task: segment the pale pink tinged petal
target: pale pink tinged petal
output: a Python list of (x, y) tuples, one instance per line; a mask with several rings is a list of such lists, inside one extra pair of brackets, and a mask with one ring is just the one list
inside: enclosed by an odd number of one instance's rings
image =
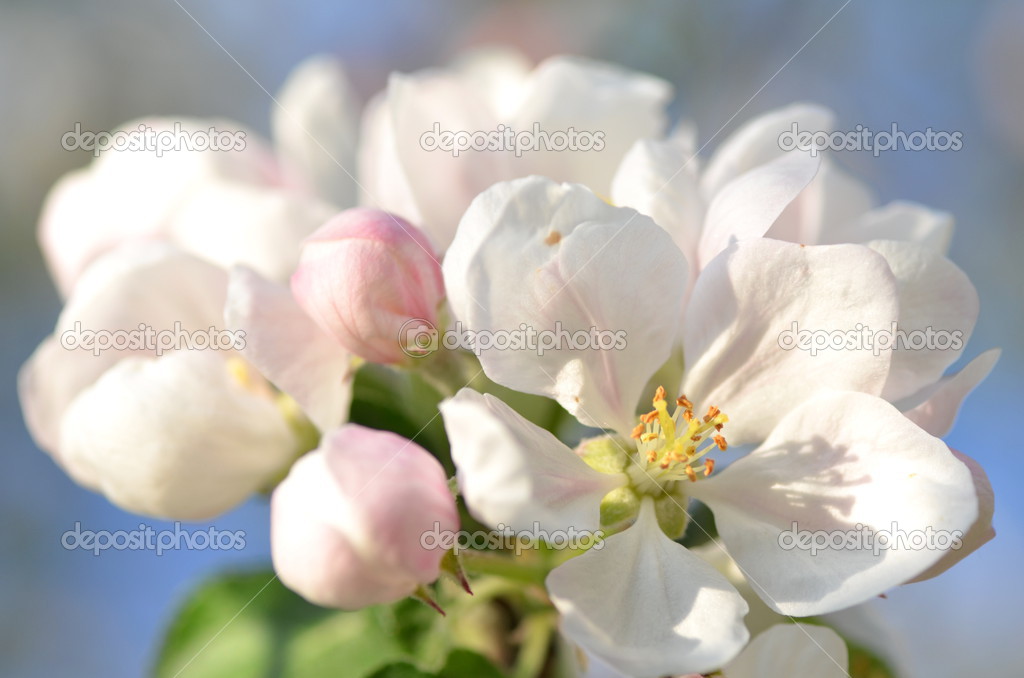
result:
[[(58, 446), (60, 419), (71, 400), (107, 370), (128, 355), (154, 355), (159, 351), (171, 350), (177, 341), (174, 334), (178, 326), (184, 332), (207, 331), (210, 327), (223, 328), (222, 311), (226, 288), (226, 272), (172, 247), (157, 243), (138, 243), (124, 245), (97, 260), (81, 278), (59, 317), (53, 335), (40, 346), (23, 368), (19, 378), (19, 393), (28, 426), (37, 444), (60, 461)], [(138, 344), (126, 350), (95, 350), (84, 346), (85, 332), (118, 331), (141, 333), (151, 330), (154, 343), (158, 333), (163, 333), (165, 344), (147, 348)]]
[(257, 369), (279, 388), (293, 397), (306, 414), (321, 431), (333, 429), (346, 420), (352, 393), (352, 372), (350, 355), (332, 339), (322, 332), (297, 304), (286, 287), (267, 281), (252, 271), (244, 268), (232, 269), (225, 313), (226, 321), (231, 328), (245, 333), (245, 344), (241, 352)]
[(709, 206), (698, 246), (698, 262), (702, 268), (734, 241), (762, 237), (785, 209), (813, 179), (821, 159), (802, 153), (790, 153), (744, 173), (717, 191)]
[[(176, 120), (152, 118), (128, 122), (120, 130), (136, 134), (140, 144), (144, 132), (160, 150), (105, 151), (89, 168), (72, 173), (56, 185), (48, 196), (40, 223), (40, 242), (49, 267), (64, 295), (68, 295), (78, 275), (97, 257), (124, 242), (136, 240), (168, 237), (169, 221), (192, 192), (212, 181), (233, 181), (253, 186), (272, 187), (280, 182), (274, 157), (257, 136), (232, 121), (216, 119), (194, 119)], [(206, 142), (217, 134), (232, 145), (228, 150), (188, 150), (188, 145)]]
[(573, 529), (595, 531), (600, 527), (600, 501), (608, 492), (627, 483), (623, 474), (605, 474), (592, 469), (573, 452), (550, 433), (526, 420), (500, 400), (488, 394), (482, 395), (470, 389), (462, 389), (454, 397), (443, 402), (440, 407), (457, 469), (460, 488), (471, 512), (483, 522), (494, 527), (502, 523), (518, 531), (532, 531), (535, 522), (548, 531)]
[(848, 678), (848, 651), (844, 640), (834, 631), (828, 627), (806, 624), (779, 624), (756, 636), (738, 657), (723, 667), (723, 675), (729, 678)]
[(734, 588), (711, 566), (663, 534), (656, 519), (653, 502), (646, 501), (635, 524), (619, 534), (606, 538), (603, 543), (555, 568), (546, 580), (550, 597), (562, 616), (562, 633), (586, 650), (627, 675), (648, 678), (692, 672), (705, 672), (719, 667), (737, 654), (749, 637), (742, 620), (749, 608)]
[[(678, 314), (687, 280), (687, 263), (666, 232), (646, 217), (626, 208), (613, 208), (583, 187), (534, 177), (497, 184), (479, 197), (467, 212), (443, 266), (450, 305), (457, 318), (471, 331), (519, 331), (524, 327), (552, 339), (542, 350), (480, 349), (481, 364), (490, 378), (510, 388), (553, 397), (585, 424), (627, 432), (632, 428), (634, 411), (647, 380), (668, 357), (678, 329)], [(598, 335), (577, 348), (565, 337)]]
[[(890, 373), (881, 396), (891, 401), (902, 399), (937, 381), (949, 366), (959, 358), (973, 330), (979, 311), (978, 295), (968, 277), (951, 261), (920, 244), (885, 240), (868, 243), (869, 247), (884, 256), (897, 280), (900, 308), (896, 338), (901, 340), (893, 347)], [(878, 330), (891, 332), (891, 328), (872, 328)]]
[(797, 103), (786, 107), (770, 111), (746, 123), (724, 141), (711, 157), (702, 178), (702, 188), (706, 197), (710, 199), (727, 184), (745, 172), (772, 161), (787, 152), (780, 144), (780, 135), (791, 132), (795, 128), (806, 132), (831, 131), (834, 126), (834, 115), (830, 110), (814, 104)]
[(945, 572), (995, 537), (996, 534), (992, 524), (995, 505), (994, 493), (990, 482), (984, 470), (977, 461), (958, 451), (950, 448), (952, 452), (970, 471), (973, 480), (978, 502), (978, 517), (963, 536), (957, 548), (951, 549), (929, 569), (907, 583), (914, 583), (933, 578)]
[(917, 243), (940, 255), (948, 254), (954, 226), (954, 219), (950, 213), (929, 208), (912, 202), (895, 201), (870, 211), (852, 220), (837, 223), (835, 229), (824, 233), (823, 242), (866, 242), (874, 240), (896, 240)]
[(417, 587), (437, 579), (445, 549), (433, 547), (425, 537), (459, 530), (458, 513), (442, 466), (423, 447), (392, 433), (348, 425), (327, 434), (318, 449), (300, 459), (275, 491), (272, 502), (271, 548), (275, 569), (282, 582), (312, 602), (322, 605), (349, 609), (393, 601), (411, 595)]
[(295, 300), (323, 330), (350, 351), (370, 361), (388, 364), (400, 364), (409, 362), (410, 351), (404, 335), (411, 321), (434, 327), (438, 324), (438, 309), (445, 295), (440, 264), (424, 234), (411, 224), (392, 214), (367, 208), (354, 208), (338, 214), (306, 241), (298, 267), (290, 280)]
[(123, 228), (120, 220), (109, 218), (119, 198), (117, 186), (110, 182), (99, 181), (91, 169), (81, 169), (66, 175), (52, 187), (45, 200), (39, 224), (39, 242), (50, 273), (61, 295), (66, 297), (70, 294), (75, 282), (88, 265), (103, 253), (125, 241), (158, 237), (157, 223), (152, 219), (140, 218), (130, 222), (133, 228)]
[(698, 186), (698, 164), (694, 135), (684, 128), (665, 140), (643, 139), (636, 142), (623, 159), (612, 182), (611, 197), (614, 204), (632, 208), (651, 217), (655, 222), (671, 234), (675, 243), (692, 263), (695, 259), (705, 208)]
[(926, 387), (916, 394), (896, 403), (897, 407), (913, 422), (936, 437), (942, 437), (949, 433), (963, 401), (988, 375), (994, 367), (1001, 354), (1001, 349), (991, 349), (976, 357), (961, 370)]
[(286, 281), (298, 262), (302, 241), (337, 212), (334, 208), (316, 198), (302, 196), (279, 189), (261, 188), (237, 182), (212, 182), (192, 193), (181, 205), (167, 226), (168, 236), (179, 246), (224, 268), (239, 264), (251, 267), (264, 276), (279, 282)]
[[(18, 395), (26, 425), (35, 443), (60, 463), (59, 438), (60, 421), (67, 407), (79, 392), (91, 384), (116, 361), (116, 357), (109, 355), (107, 361), (88, 352), (68, 350), (62, 347), (58, 338), (52, 336), (44, 340), (21, 368), (18, 375)], [(81, 484), (93, 489), (95, 481), (82, 475), (75, 480)]]
[(886, 328), (898, 317), (896, 283), (883, 256), (861, 245), (807, 246), (765, 239), (741, 242), (712, 261), (699, 277), (686, 312), (683, 330), (687, 368), (682, 391), (699, 407), (717, 406), (730, 417), (725, 436), (733, 444), (759, 442), (786, 413), (822, 389), (843, 389), (879, 394), (888, 375), (890, 352), (873, 353), (872, 348), (812, 351), (798, 343), (800, 332), (854, 331), (858, 324)]
[(206, 520), (232, 508), (266, 485), (296, 454), (297, 440), (271, 399), (250, 390), (234, 376), (223, 354), (211, 351), (181, 351), (155, 359), (131, 357), (121, 361), (76, 397), (62, 417), (60, 442), (63, 465), (74, 479), (84, 478), (112, 502), (132, 512), (168, 519)]
[(285, 167), (299, 178), (300, 182), (313, 193), (338, 208), (355, 206), (358, 190), (355, 161), (358, 135), (359, 102), (341, 62), (328, 55), (316, 55), (305, 60), (289, 76), (277, 98), (278, 104), (272, 108), (272, 126), (275, 145)]
[(871, 238), (848, 234), (843, 230), (843, 226), (862, 218), (875, 204), (874, 196), (866, 185), (842, 169), (827, 157), (823, 155), (818, 173), (806, 188), (786, 208), (766, 234), (766, 237), (804, 244), (826, 244), (859, 243)]
[(423, 218), (398, 155), (393, 126), (391, 122), (388, 94), (386, 90), (377, 94), (365, 107), (360, 129), (360, 140), (358, 152), (358, 176), (362, 185), (358, 202), (361, 206), (376, 207), (401, 216), (413, 223), (423, 223)]
[(504, 46), (485, 46), (473, 49), (457, 54), (450, 67), (463, 79), (472, 90), (482, 95), (490, 110), (496, 113), (498, 118), (505, 119), (513, 114), (521, 105), (532, 69), (531, 61), (522, 53)]
[(451, 241), (460, 218), (474, 196), (505, 175), (506, 154), (484, 151), (466, 150), (454, 156), (452, 152), (423, 141), (425, 135), (435, 139), (435, 125), (440, 133), (488, 131), (497, 127), (497, 121), (483, 100), (458, 78), (438, 72), (427, 71), (414, 75), (392, 74), (389, 80), (387, 105), (389, 122), (399, 163), (405, 174), (421, 220), (417, 222), (429, 235), (437, 250), (443, 252)]
[(511, 178), (533, 174), (546, 176), (556, 181), (569, 181), (582, 184), (602, 195), (609, 195), (615, 170), (631, 146), (639, 139), (662, 136), (667, 124), (666, 106), (672, 95), (672, 87), (668, 82), (652, 76), (613, 65), (578, 57), (554, 56), (542, 62), (527, 79), (521, 105), (511, 119), (511, 125), (517, 132), (526, 131), (533, 132), (535, 124), (548, 135), (573, 129), (577, 134), (600, 135), (601, 148), (594, 146), (593, 150), (582, 150), (583, 144), (564, 150), (542, 148), (525, 152), (515, 166), (515, 172), (501, 178)]
[[(969, 468), (955, 458), (942, 441), (927, 434), (882, 399), (861, 393), (829, 392), (809, 400), (786, 416), (759, 448), (711, 478), (694, 483), (687, 489), (713, 510), (720, 537), (756, 592), (777, 612), (800, 617), (822, 614), (862, 603), (934, 566), (957, 533), (964, 534), (979, 517), (978, 498)], [(865, 531), (893, 533), (887, 549), (883, 538), (869, 542)]]

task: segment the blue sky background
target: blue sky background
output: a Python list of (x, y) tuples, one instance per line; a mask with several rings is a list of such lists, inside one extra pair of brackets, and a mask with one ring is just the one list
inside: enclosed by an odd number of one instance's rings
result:
[(583, 53), (653, 72), (677, 85), (675, 111), (696, 121), (702, 141), (712, 136), (762, 85), (771, 80), (709, 147), (757, 113), (797, 100), (819, 101), (838, 111), (840, 126), (963, 131), (963, 151), (841, 155), (839, 161), (874, 186), (881, 200), (910, 199), (953, 212), (958, 222), (951, 257), (973, 279), (982, 299), (981, 317), (966, 354), (969, 358), (994, 345), (1005, 349), (995, 373), (970, 397), (948, 442), (983, 462), (997, 494), (996, 540), (940, 579), (894, 592), (876, 605), (898, 630), (917, 659), (914, 676), (1017, 675), (1024, 664), (1019, 633), (1024, 591), (1018, 582), (1024, 547), (1021, 439), (1015, 437), (1020, 416), (1022, 301), (1024, 297), (1024, 190), (1024, 5), (1017, 3), (918, 0), (896, 3), (868, 0), (810, 3), (780, 0), (737, 2), (399, 2), (347, 3), (307, 0), (289, 2), (105, 0), (82, 2), (0, 0), (0, 262), (0, 310), (5, 334), (0, 353), (0, 568), (0, 674), (28, 678), (76, 675), (134, 678), (144, 674), (172, 608), (203, 577), (227, 566), (265, 562), (268, 550), (266, 506), (256, 501), (216, 521), (218, 529), (246, 530), (248, 546), (240, 552), (109, 552), (99, 556), (62, 550), (59, 536), (78, 521), (91, 530), (137, 529), (140, 519), (75, 486), (32, 443), (23, 425), (14, 386), (16, 370), (53, 326), (59, 306), (35, 243), (35, 224), (45, 191), (62, 173), (88, 162), (88, 155), (62, 151), (59, 138), (78, 121), (87, 129), (106, 129), (143, 114), (228, 116), (266, 132), (271, 101), (216, 43), (214, 37), (265, 88), (274, 93), (292, 67), (310, 53), (331, 52), (347, 60), (360, 90), (368, 96), (382, 85), (387, 71), (442, 63), (462, 46), (495, 40), (518, 46), (537, 58), (558, 51)]

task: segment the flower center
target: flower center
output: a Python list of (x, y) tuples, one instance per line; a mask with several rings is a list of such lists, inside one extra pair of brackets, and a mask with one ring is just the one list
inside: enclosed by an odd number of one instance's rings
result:
[(697, 481), (699, 473), (707, 477), (714, 471), (715, 461), (706, 455), (713, 450), (725, 451), (727, 447), (726, 439), (720, 433), (729, 417), (712, 405), (702, 418), (694, 414), (693, 404), (684, 396), (677, 397), (673, 411), (670, 415), (665, 389), (659, 385), (653, 399), (653, 410), (640, 416), (640, 422), (630, 434), (636, 442), (638, 461), (647, 465), (641, 470), (645, 477), (637, 486), (652, 485), (663, 486), (667, 483), (685, 478), (693, 482)]

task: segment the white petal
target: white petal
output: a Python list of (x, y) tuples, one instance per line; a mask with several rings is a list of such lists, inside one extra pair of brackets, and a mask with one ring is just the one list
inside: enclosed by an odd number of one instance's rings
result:
[(355, 158), (358, 124), (358, 103), (342, 64), (330, 56), (319, 55), (307, 59), (292, 72), (283, 87), (272, 113), (272, 122), (275, 144), (285, 166), (297, 174), (314, 193), (339, 208), (355, 206), (357, 195)]
[[(359, 205), (377, 207), (400, 216), (415, 224), (423, 224), (422, 215), (399, 157), (391, 117), (387, 91), (382, 91), (368, 102), (364, 110), (360, 131), (360, 140), (358, 154), (358, 175), (363, 189), (359, 195)], [(431, 234), (435, 247), (439, 236)]]
[(58, 320), (54, 333), (37, 350), (23, 368), (19, 377), (19, 395), (29, 428), (37, 444), (59, 460), (59, 425), (65, 408), (80, 391), (94, 382), (103, 373), (128, 355), (156, 355), (158, 347), (149, 349), (92, 351), (81, 348), (79, 342), (84, 332), (114, 331), (140, 332), (140, 325), (153, 330), (153, 336), (163, 331), (174, 332), (177, 324), (184, 331), (207, 331), (211, 326), (224, 329), (222, 309), (225, 297), (227, 278), (223, 270), (174, 248), (157, 243), (125, 244), (97, 260), (78, 281)]
[(866, 238), (843, 231), (841, 227), (862, 218), (875, 204), (874, 196), (868, 187), (862, 182), (843, 170), (826, 156), (822, 156), (818, 173), (806, 188), (785, 210), (765, 236), (805, 244), (835, 244), (863, 242)]
[(702, 272), (694, 288), (684, 322), (684, 342), (687, 368), (682, 391), (699, 407), (717, 406), (730, 417), (725, 436), (734, 444), (762, 441), (782, 416), (818, 391), (831, 388), (879, 394), (887, 376), (890, 358), (886, 350), (874, 356), (872, 350), (826, 350), (813, 354), (788, 341), (790, 336), (802, 331), (854, 331), (858, 324), (874, 327), (889, 327), (898, 312), (895, 281), (883, 257), (860, 245), (806, 246), (765, 239), (745, 241), (722, 253)]
[(906, 201), (894, 201), (864, 214), (849, 222), (836, 221), (833, 229), (825, 229), (822, 234), (822, 244), (846, 242), (865, 242), (884, 239), (914, 242), (925, 246), (937, 253), (944, 255), (948, 252), (953, 230), (953, 218), (951, 214)]
[(520, 108), (511, 119), (511, 126), (517, 131), (533, 131), (535, 124), (547, 134), (573, 129), (579, 132), (600, 133), (603, 146), (600, 150), (531, 150), (523, 154), (521, 163), (517, 163), (516, 174), (507, 177), (540, 174), (557, 181), (569, 181), (583, 184), (601, 195), (609, 195), (613, 176), (620, 161), (637, 139), (661, 136), (668, 120), (664, 110), (673, 92), (670, 84), (658, 78), (609, 64), (578, 57), (554, 56), (539, 64), (526, 82)]
[(241, 353), (279, 388), (291, 396), (321, 431), (333, 429), (347, 419), (352, 392), (351, 357), (342, 347), (324, 333), (294, 300), (288, 288), (266, 280), (251, 270), (239, 267), (232, 270), (225, 314), (227, 323), (232, 329), (245, 331), (245, 345)]
[(910, 420), (936, 437), (944, 437), (951, 429), (961, 405), (966, 396), (985, 379), (994, 367), (1001, 354), (1000, 349), (991, 349), (978, 356), (957, 373), (945, 377), (914, 395), (896, 404)]
[(122, 130), (140, 135), (139, 127), (161, 134), (178, 134), (184, 139), (209, 139), (210, 130), (233, 134), (245, 144), (243, 150), (189, 150), (184, 142), (173, 150), (151, 151), (107, 151), (86, 169), (68, 175), (50, 191), (40, 223), (40, 241), (50, 269), (62, 293), (67, 295), (80, 274), (99, 256), (128, 241), (166, 237), (169, 220), (194, 191), (213, 181), (230, 181), (264, 187), (277, 186), (280, 178), (275, 159), (258, 136), (228, 120), (171, 119), (153, 118), (133, 121), (123, 126)]
[(727, 678), (778, 678), (782, 677), (831, 678), (848, 678), (848, 652), (845, 642), (837, 633), (828, 627), (805, 624), (779, 624), (756, 636), (738, 657), (725, 666), (722, 671)]
[(952, 453), (970, 470), (978, 500), (978, 516), (970, 528), (963, 536), (962, 542), (955, 548), (949, 550), (930, 568), (907, 583), (923, 581), (938, 576), (949, 569), (995, 537), (995, 531), (992, 524), (995, 500), (992, 486), (984, 470), (977, 461), (958, 451), (950, 448)]
[(95, 480), (99, 490), (112, 502), (132, 512), (169, 519), (200, 520), (211, 518), (237, 505), (266, 484), (297, 453), (295, 437), (269, 397), (249, 391), (233, 378), (223, 355), (210, 351), (181, 351), (156, 359), (126, 358), (78, 396), (65, 413), (61, 426), (61, 451), (70, 473), (77, 478), (78, 472)]
[[(481, 364), (491, 379), (512, 389), (553, 397), (586, 424), (627, 432), (632, 428), (635, 408), (647, 380), (668, 357), (678, 326), (678, 314), (687, 277), (686, 261), (664, 230), (633, 210), (612, 207), (580, 185), (556, 184), (539, 176), (495, 185), (475, 200), (460, 225), (459, 233), (444, 261), (445, 282), (453, 312), (472, 331), (519, 330), (523, 325), (558, 339), (555, 347), (545, 351), (485, 349), (480, 352)], [(565, 333), (591, 333), (592, 328), (605, 333), (607, 348), (571, 348)]]
[(623, 159), (612, 182), (611, 195), (614, 204), (632, 208), (649, 216), (672, 235), (674, 241), (690, 262), (694, 261), (705, 209), (697, 180), (699, 166), (694, 137), (689, 129), (677, 131), (667, 140), (643, 139), (636, 142)]
[[(689, 492), (712, 508), (722, 540), (757, 592), (775, 611), (796, 617), (826, 613), (861, 603), (915, 576), (935, 564), (945, 551), (919, 542), (899, 542), (900, 534), (925, 536), (927, 531), (965, 534), (978, 516), (978, 500), (969, 468), (957, 460), (942, 441), (925, 433), (882, 399), (861, 393), (835, 392), (818, 395), (789, 414), (758, 449), (715, 476), (692, 485)], [(893, 533), (892, 547), (874, 554), (871, 542), (864, 547), (862, 527)], [(819, 545), (839, 533), (837, 547), (823, 547), (813, 555), (809, 544), (799, 545), (800, 535), (789, 536), (794, 528), (810, 540), (820, 534)]]
[(741, 620), (749, 608), (742, 598), (714, 568), (665, 536), (657, 522), (652, 501), (646, 501), (635, 524), (621, 533), (605, 539), (599, 550), (597, 546), (557, 567), (547, 578), (548, 593), (562, 616), (562, 632), (573, 642), (630, 676), (649, 678), (715, 669), (736, 655), (749, 636)]
[(705, 196), (711, 197), (729, 182), (745, 172), (771, 161), (786, 153), (780, 145), (780, 134), (792, 131), (794, 127), (800, 131), (815, 132), (832, 130), (834, 125), (834, 113), (815, 104), (798, 103), (768, 112), (746, 123), (726, 139), (711, 157), (702, 178), (702, 186)]
[(504, 46), (495, 46), (491, 45), (471, 49), (457, 55), (451, 64), (451, 68), (464, 80), (473, 91), (482, 95), (490, 110), (495, 112), (503, 120), (512, 115), (521, 105), (532, 67), (531, 61), (522, 53)]
[[(496, 129), (497, 123), (493, 113), (479, 95), (460, 79), (442, 72), (427, 71), (413, 75), (392, 74), (389, 80), (386, 111), (398, 163), (407, 179), (409, 189), (418, 213), (414, 215), (399, 213), (427, 232), (439, 252), (443, 252), (451, 241), (460, 218), (474, 196), (508, 173), (503, 170), (507, 162), (506, 154), (483, 151), (465, 151), (456, 157), (441, 148), (428, 149), (422, 141), (425, 134), (433, 134), (436, 125), (441, 133), (463, 131), (469, 133)], [(381, 209), (390, 210), (389, 204), (380, 204)]]
[(461, 490), (471, 513), (490, 526), (504, 524), (518, 531), (533, 530), (535, 521), (547, 531), (570, 529), (596, 531), (600, 526), (600, 503), (604, 495), (627, 482), (623, 474), (605, 474), (592, 469), (573, 452), (550, 433), (529, 422), (497, 398), (465, 388), (440, 405)]
[(316, 198), (301, 196), (281, 190), (255, 187), (237, 182), (211, 182), (202, 188), (195, 190), (179, 208), (167, 227), (168, 234), (178, 246), (224, 268), (236, 265), (245, 265), (276, 281), (286, 281), (298, 262), (302, 241), (335, 214), (334, 208)]
[[(972, 332), (979, 312), (979, 301), (977, 293), (967, 276), (952, 262), (924, 246), (915, 243), (884, 240), (867, 243), (870, 247), (884, 256), (896, 278), (900, 302), (898, 326), (911, 345), (899, 344), (892, 352), (892, 365), (882, 396), (892, 401), (907, 397), (939, 379), (948, 367), (958, 359)], [(935, 332), (934, 342), (928, 344), (928, 335)]]
[(724, 186), (716, 193), (709, 206), (698, 248), (698, 264), (703, 267), (735, 240), (762, 237), (784, 210), (814, 178), (821, 159), (802, 153), (789, 153), (746, 172)]

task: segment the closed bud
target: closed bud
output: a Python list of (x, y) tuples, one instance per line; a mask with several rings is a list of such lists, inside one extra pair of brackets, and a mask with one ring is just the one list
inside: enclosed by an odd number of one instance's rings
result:
[(357, 207), (341, 213), (315, 232), (305, 243), (299, 265), (291, 280), (292, 291), (297, 301), (322, 329), (350, 351), (372, 362), (394, 364), (405, 362), (409, 358), (407, 327), (436, 327), (438, 307), (444, 296), (441, 268), (426, 237), (415, 227), (398, 217), (378, 210)]
[(282, 582), (311, 602), (324, 606), (351, 609), (391, 602), (414, 594), (421, 586), (438, 579), (446, 549), (438, 545), (441, 533), (455, 533), (459, 527), (458, 514), (442, 465), (424, 449), (399, 435), (349, 424), (325, 436), (319, 448), (300, 459), (274, 493), (272, 501), (272, 554), (274, 567)]

